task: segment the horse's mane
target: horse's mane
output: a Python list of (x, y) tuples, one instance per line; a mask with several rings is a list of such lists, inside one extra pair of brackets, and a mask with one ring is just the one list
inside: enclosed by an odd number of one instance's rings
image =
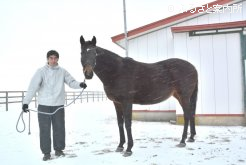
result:
[(98, 54), (104, 54), (111, 57), (116, 60), (119, 61), (123, 61), (121, 62), (128, 61), (134, 61), (140, 63), (142, 62), (137, 61), (130, 57), (123, 57), (111, 51), (97, 46)]
[(110, 56), (116, 56), (114, 57), (119, 58), (123, 59), (124, 58), (119, 55), (113, 52), (106, 49), (102, 48), (98, 46), (97, 45), (97, 50), (99, 55), (102, 54), (106, 54)]

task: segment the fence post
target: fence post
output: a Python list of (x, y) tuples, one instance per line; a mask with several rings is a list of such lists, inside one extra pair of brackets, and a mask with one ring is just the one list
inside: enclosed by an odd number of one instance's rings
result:
[(75, 92), (73, 92), (73, 97), (74, 103), (75, 105)]
[(93, 101), (94, 103), (94, 92), (92, 92)]
[(8, 92), (6, 90), (6, 111), (8, 111)]
[(83, 98), (83, 93), (82, 95), (81, 93), (80, 98), (82, 104), (82, 98), (83, 100), (82, 96)]
[(87, 103), (88, 101), (88, 91), (86, 96), (87, 98)]
[(23, 106), (24, 95), (24, 91), (21, 91), (22, 95), (22, 100), (21, 101)]

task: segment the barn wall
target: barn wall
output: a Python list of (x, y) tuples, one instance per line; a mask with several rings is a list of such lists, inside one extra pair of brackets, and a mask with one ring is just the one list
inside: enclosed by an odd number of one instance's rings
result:
[[(165, 59), (170, 58), (174, 56), (174, 50), (173, 35), (171, 31), (171, 27), (166, 27), (159, 30), (146, 34), (134, 38), (129, 40), (129, 56), (139, 61), (146, 62), (154, 62)], [(196, 25), (205, 24), (218, 23), (238, 21), (246, 20), (246, 1), (237, 4), (241, 4), (242, 6), (241, 12), (237, 12), (231, 13), (227, 9), (225, 12), (221, 13), (217, 13), (205, 14), (180, 23), (172, 26), (177, 26)], [(122, 43), (125, 41), (121, 39)]]
[(236, 11), (232, 13), (228, 10), (223, 11), (225, 12), (219, 13), (215, 13), (205, 14), (189, 20), (183, 22), (176, 25), (174, 26), (182, 26), (197, 25), (206, 24), (221, 23), (228, 22), (239, 21), (246, 20), (246, 1), (236, 4), (239, 5), (241, 4), (241, 12), (236, 12)]
[(146, 62), (150, 63), (169, 58), (173, 57), (173, 35), (170, 27), (169, 27), (147, 34), (148, 35), (143, 35), (139, 37), (129, 40), (129, 48), (128, 52), (130, 57), (134, 58), (134, 59), (142, 62)]
[[(240, 42), (240, 33), (222, 34), (218, 35), (198, 36), (189, 37), (188, 33), (175, 33), (174, 36), (174, 43), (175, 57), (187, 60), (191, 62), (197, 68), (199, 76), (199, 88), (197, 108), (197, 114), (244, 114), (243, 103), (243, 87), (242, 62)], [(181, 107), (177, 105), (177, 114), (183, 114)]]
[[(199, 88), (197, 108), (197, 114), (243, 114), (243, 97), (242, 74), (240, 48), (240, 38), (239, 34), (233, 34), (213, 35), (205, 36), (189, 37), (187, 33), (181, 33), (173, 34), (171, 31), (171, 27), (166, 27), (161, 29), (129, 40), (129, 56), (136, 60), (149, 63), (167, 59), (173, 57), (177, 57), (185, 59), (189, 61), (195, 65), (199, 74)], [(172, 26), (178, 26), (193, 25), (219, 23), (246, 20), (246, 0), (242, 3), (242, 8), (241, 13), (239, 12), (230, 13), (230, 11), (226, 11), (223, 13), (219, 13), (205, 14)], [(134, 109), (161, 110), (170, 110), (177, 109), (177, 114), (182, 114), (179, 104), (175, 101), (174, 97), (165, 102), (151, 106), (144, 106), (134, 105)]]
[[(169, 28), (160, 30), (150, 34), (141, 36), (135, 39), (129, 41), (129, 56), (133, 58), (138, 61), (150, 63), (166, 59), (173, 57), (173, 38), (170, 27)], [(136, 110), (176, 110), (174, 98), (171, 97), (171, 98), (164, 102), (158, 104), (152, 105), (133, 105), (133, 109)]]
[[(175, 57), (186, 59), (195, 65), (199, 73), (199, 87), (197, 111), (198, 114), (244, 114), (243, 103), (243, 88), (241, 56), (240, 35), (235, 33), (233, 34), (226, 34), (202, 36), (190, 37), (189, 38), (188, 33), (176, 33), (174, 36), (174, 43)], [(242, 8), (241, 12), (236, 12), (232, 13), (228, 10), (222, 13), (218, 13), (206, 14), (181, 23), (174, 26), (196, 25), (240, 21), (246, 19), (246, 1), (237, 5), (242, 4)], [(177, 114), (181, 114), (183, 113), (178, 103), (176, 101), (177, 109)]]

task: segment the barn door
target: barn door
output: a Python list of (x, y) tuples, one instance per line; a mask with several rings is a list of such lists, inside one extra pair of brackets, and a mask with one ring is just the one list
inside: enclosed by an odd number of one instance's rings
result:
[[(245, 104), (246, 106), (246, 99), (244, 95), (246, 96), (246, 55), (245, 50), (246, 40), (245, 36), (242, 37), (240, 45), (240, 33), (231, 33), (219, 34), (196, 36), (191, 37), (186, 33), (174, 33), (174, 52), (175, 57), (187, 60), (194, 64), (198, 71), (199, 79), (199, 88), (197, 108), (196, 114), (219, 115), (233, 115), (244, 114), (246, 110)], [(244, 53), (243, 59), (245, 59), (245, 67), (242, 63), (242, 56), (241, 47), (243, 47)], [(182, 109), (178, 107), (177, 110), (177, 114), (183, 114)], [(242, 75), (245, 68), (244, 75)], [(244, 80), (244, 86), (243, 83), (243, 78)]]

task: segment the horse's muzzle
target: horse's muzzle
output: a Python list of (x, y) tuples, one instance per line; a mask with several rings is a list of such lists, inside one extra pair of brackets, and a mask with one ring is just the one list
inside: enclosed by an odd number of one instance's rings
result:
[(91, 66), (90, 65), (86, 65), (83, 69), (84, 75), (86, 79), (92, 79), (93, 75), (93, 70)]

